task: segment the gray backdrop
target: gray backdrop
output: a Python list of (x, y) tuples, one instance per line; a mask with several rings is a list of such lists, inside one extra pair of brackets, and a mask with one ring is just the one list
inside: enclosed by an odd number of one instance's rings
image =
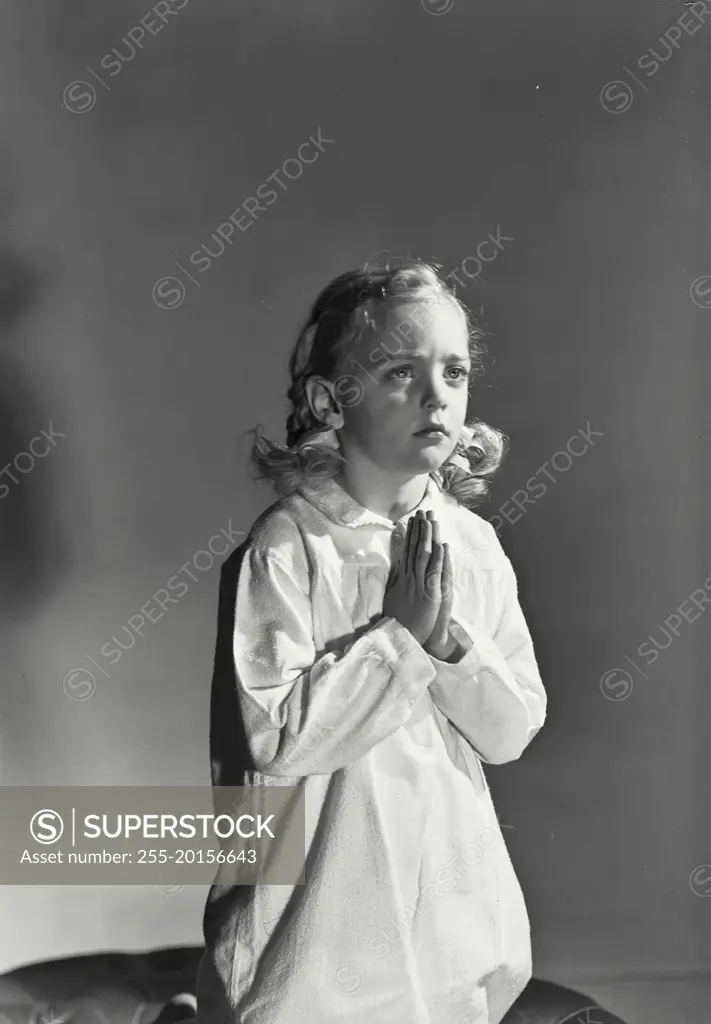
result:
[[(707, 815), (709, 624), (704, 605), (683, 604), (711, 573), (707, 535), (711, 255), (708, 193), (711, 14), (672, 2), (535, 0), (308, 0), (191, 0), (147, 6), (135, 0), (7, 0), (0, 49), (2, 268), (0, 303), (0, 463), (11, 471), (0, 476), (3, 654), (0, 766), (2, 784), (209, 784), (208, 711), (220, 561), (191, 560), (219, 530), (245, 531), (274, 496), (247, 480), (245, 430), (261, 421), (269, 435), (283, 440), (287, 358), (308, 304), (331, 277), (382, 250), (432, 259), (454, 271), (491, 235), (506, 238), (475, 280), (464, 275), (463, 298), (484, 309), (491, 336), (489, 371), (478, 385), (474, 413), (510, 433), (513, 448), (483, 514), (501, 516), (501, 539), (514, 562), (550, 701), (549, 722), (520, 762), (488, 770), (502, 822), (529, 903), (537, 974), (592, 983), (660, 976), (679, 982), (670, 1005), (677, 1013), (692, 985), (707, 982), (711, 928), (711, 834)], [(76, 951), (199, 942), (205, 889), (190, 888), (168, 898), (151, 888), (0, 888), (0, 967)], [(188, 586), (113, 664), (100, 649), (123, 629), (177, 573)], [(223, 223), (224, 254), (190, 259)], [(242, 204), (262, 186), (278, 196), (249, 218)], [(556, 456), (579, 431), (594, 431), (585, 454)], [(299, 147), (321, 131), (322, 149), (310, 164), (284, 161), (317, 151)], [(673, 640), (651, 660), (650, 636), (666, 646), (663, 623), (675, 614)], [(530, 500), (518, 513), (510, 497), (523, 488)]]

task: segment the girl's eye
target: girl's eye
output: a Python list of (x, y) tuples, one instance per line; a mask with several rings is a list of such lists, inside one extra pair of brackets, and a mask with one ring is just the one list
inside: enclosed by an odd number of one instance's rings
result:
[[(461, 366), (448, 367), (449, 370), (458, 371), (458, 376), (449, 379), (457, 380), (461, 380), (468, 377), (470, 374), (470, 370)], [(412, 368), (409, 366), (402, 366), (391, 370), (388, 374), (388, 379), (397, 379), (401, 380), (406, 378), (395, 376)]]
[(458, 366), (449, 368), (459, 372), (460, 374), (457, 378), (453, 378), (460, 380), (465, 378), (469, 376), (470, 372), (466, 367)]

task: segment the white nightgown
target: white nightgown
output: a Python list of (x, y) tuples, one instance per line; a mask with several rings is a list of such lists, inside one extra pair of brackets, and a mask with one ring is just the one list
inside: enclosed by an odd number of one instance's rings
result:
[(320, 492), (305, 487), (274, 503), (257, 519), (246, 541), (238, 574), (233, 636), (234, 678), (229, 698), (238, 704), (255, 770), (237, 779), (219, 770), (236, 739), (213, 725), (211, 740), (213, 784), (304, 786), (306, 805), (307, 884), (295, 886), (212, 886), (203, 921), (206, 947), (198, 973), (198, 1024), (498, 1024), (531, 977), (530, 929), (525, 903), (497, 819), (481, 764), (517, 760), (546, 719), (546, 696), (518, 596), (516, 576), (492, 525), (448, 496), (432, 474), (419, 509), (432, 509), (450, 549), (454, 580), (452, 629), (467, 653), (454, 665), (429, 656), (404, 626), (381, 611), (392, 560), (399, 558), (409, 514), (396, 523), (361, 506), (334, 479)]

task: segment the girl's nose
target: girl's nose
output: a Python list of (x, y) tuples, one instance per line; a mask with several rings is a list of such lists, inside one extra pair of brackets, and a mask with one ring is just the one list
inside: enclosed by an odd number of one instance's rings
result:
[(431, 381), (425, 385), (423, 400), (426, 408), (436, 408), (446, 405), (446, 391), (447, 385), (445, 381)]
[(432, 390), (427, 395), (425, 399), (425, 407), (429, 409), (436, 408), (443, 408), (446, 404), (444, 397), (439, 395), (436, 391)]

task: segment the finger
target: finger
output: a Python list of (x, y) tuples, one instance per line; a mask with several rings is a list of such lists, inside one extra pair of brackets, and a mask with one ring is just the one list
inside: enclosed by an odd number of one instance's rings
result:
[(429, 563), (432, 555), (432, 525), (429, 520), (423, 517), (421, 521), (420, 532), (418, 540), (418, 548), (416, 558), (417, 573), (419, 578), (423, 583), (429, 567)]
[(441, 601), (441, 579), (442, 561), (443, 553), (441, 545), (435, 545), (429, 557), (424, 579), (424, 588), (426, 596), (432, 601), (439, 605)]
[(412, 537), (414, 525), (412, 516), (408, 521), (400, 559), (398, 566), (400, 572), (405, 573), (409, 571), (409, 565), (410, 553), (412, 546)]
[(438, 521), (433, 516), (431, 520), (432, 534), (432, 553), (433, 557), (436, 549), (441, 549), (440, 529)]
[(398, 567), (401, 573), (404, 574), (408, 571), (408, 560), (410, 557), (410, 549), (412, 546), (412, 532), (413, 524), (412, 519), (408, 519), (408, 524), (405, 530), (405, 537), (403, 541), (403, 547), (400, 556), (400, 561)]
[(408, 525), (412, 524), (412, 530), (410, 536), (410, 540), (406, 566), (408, 574), (414, 574), (415, 570), (420, 531), (420, 518), (416, 513), (410, 520)]
[(443, 559), (441, 583), (442, 603), (446, 611), (448, 623), (453, 604), (454, 586), (454, 581), (449, 544), (445, 542), (443, 546)]
[(428, 575), (431, 571), (437, 573), (437, 585), (439, 586), (443, 554), (443, 551), (440, 538), (440, 529), (438, 521), (435, 519), (433, 513), (427, 513), (430, 515), (429, 526), (431, 533), (431, 546), (429, 563), (427, 569)]

